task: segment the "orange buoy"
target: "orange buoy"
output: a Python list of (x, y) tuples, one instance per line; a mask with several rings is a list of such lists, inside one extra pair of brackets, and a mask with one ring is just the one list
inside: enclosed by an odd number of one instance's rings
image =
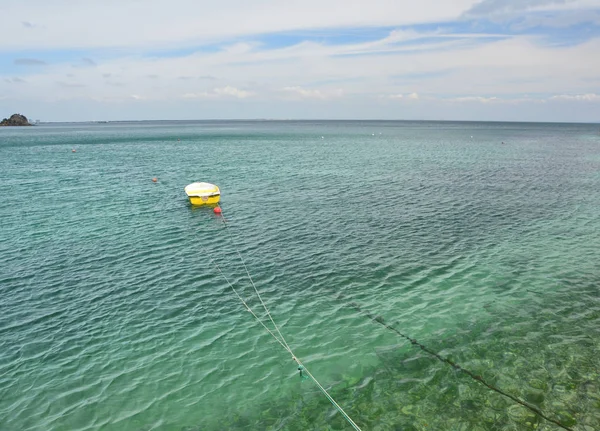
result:
[(157, 182), (157, 178), (155, 176), (153, 179), (152, 177), (152, 182), (156, 183)]
[(218, 207), (215, 207), (213, 211), (215, 212), (213, 213), (220, 215), (222, 212), (221, 208), (217, 206)]

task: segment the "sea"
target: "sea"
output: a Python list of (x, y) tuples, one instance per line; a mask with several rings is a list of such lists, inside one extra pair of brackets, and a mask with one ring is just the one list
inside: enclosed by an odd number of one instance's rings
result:
[[(362, 430), (577, 430), (600, 430), (600, 125), (468, 122), (340, 121), (151, 121), (131, 122), (41, 124), (31, 128), (0, 128), (0, 431), (84, 431), (349, 430), (353, 427), (319, 388), (317, 382)], [(222, 214), (189, 204), (183, 187), (199, 180), (220, 186)], [(292, 354), (307, 368), (301, 374)]]

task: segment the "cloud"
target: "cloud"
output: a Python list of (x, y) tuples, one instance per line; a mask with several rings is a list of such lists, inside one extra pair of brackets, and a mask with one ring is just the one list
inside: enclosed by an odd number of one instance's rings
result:
[(80, 83), (75, 82), (63, 81), (58, 81), (55, 83), (61, 87), (68, 88), (81, 88), (85, 87), (85, 85)]
[[(600, 51), (600, 38), (573, 47), (553, 47), (538, 45), (534, 37), (516, 36), (506, 39), (481, 40), (474, 44), (453, 47), (435, 52), (413, 51), (392, 54), (381, 50), (383, 43), (375, 43), (374, 52), (367, 57), (339, 55), (358, 45), (353, 40), (333, 46), (313, 42), (273, 48), (261, 47), (239, 54), (232, 54), (226, 50), (194, 53), (163, 58), (127, 56), (104, 61), (96, 68), (81, 68), (77, 70), (77, 81), (86, 86), (85, 95), (106, 100), (127, 100), (132, 93), (153, 100), (210, 99), (239, 100), (260, 96), (261, 103), (275, 104), (277, 100), (292, 100), (299, 103), (315, 100), (331, 100), (350, 95), (346, 100), (362, 100), (361, 104), (366, 113), (370, 103), (376, 103), (380, 95), (401, 96), (407, 101), (439, 100), (466, 97), (487, 97), (491, 94), (498, 98), (524, 98), (518, 94), (536, 93), (581, 94), (593, 93), (597, 85), (597, 72), (600, 68), (600, 58), (594, 54)], [(57, 92), (56, 82), (65, 80), (65, 74), (72, 70), (70, 63), (55, 64), (35, 74), (28, 74), (26, 78), (38, 91), (22, 92), (16, 96), (35, 98), (42, 94), (49, 98), (66, 97), (65, 92)], [(226, 86), (205, 86), (207, 82), (178, 79), (183, 71), (211, 70)], [(396, 78), (407, 75), (422, 78), (406, 80)], [(388, 40), (389, 31), (376, 40)], [(343, 90), (329, 85), (342, 82)]]
[(484, 0), (477, 3), (463, 15), (467, 17), (487, 17), (491, 15), (507, 15), (527, 11), (536, 11), (587, 8), (599, 5), (593, 0)]
[(211, 94), (207, 92), (198, 92), (194, 93), (188, 92), (190, 93), (184, 93), (181, 97), (184, 99), (200, 99), (214, 97), (214, 94)]
[(28, 21), (22, 21), (21, 24), (26, 28), (32, 28), (36, 26), (32, 23)]
[(590, 102), (600, 102), (600, 95), (593, 93), (588, 94), (568, 95), (558, 95), (542, 98), (523, 97), (511, 98), (501, 98), (494, 96), (490, 97), (478, 96), (462, 96), (451, 98), (438, 98), (437, 100), (448, 102), (468, 103), (491, 104), (501, 104), (546, 103), (550, 101), (567, 101)]
[(547, 99), (543, 98), (521, 97), (498, 97), (494, 96), (490, 97), (480, 96), (461, 96), (453, 98), (445, 98), (440, 100), (444, 102), (466, 104), (493, 105), (502, 105), (543, 104), (547, 102)]
[(185, 99), (224, 98), (231, 98), (244, 99), (255, 95), (255, 93), (249, 91), (243, 90), (230, 86), (226, 86), (221, 88), (215, 88), (211, 91), (197, 92), (196, 93), (192, 92), (184, 93), (181, 97)]
[(600, 95), (593, 93), (587, 93), (589, 94), (567, 95), (561, 95), (551, 96), (550, 100), (573, 101), (597, 102), (600, 102)]
[(515, 22), (511, 24), (511, 29), (518, 31), (523, 31), (529, 29), (542, 27), (558, 29), (571, 27), (581, 23), (592, 23), (596, 25), (600, 25), (600, 11), (592, 10), (574, 10), (560, 13), (540, 13), (526, 14), (520, 17)]
[(397, 100), (419, 100), (420, 98), (419, 94), (415, 92), (411, 92), (413, 93), (403, 94), (399, 93), (395, 94), (391, 94), (386, 96), (381, 96), (388, 99)]
[[(318, 115), (357, 118), (389, 115), (378, 108), (394, 106), (393, 115), (423, 118), (473, 116), (474, 120), (486, 113), (503, 113), (512, 118), (532, 118), (526, 108), (534, 105), (545, 118), (577, 116), (591, 118), (598, 104), (586, 104), (586, 109), (568, 111), (566, 107), (592, 100), (598, 92), (600, 61), (600, 34), (592, 22), (600, 17), (599, 0), (523, 0), (458, 0), (454, 1), (362, 0), (290, 0), (283, 5), (275, 0), (261, 0), (261, 9), (240, 0), (224, 0), (220, 3), (188, 0), (174, 0), (170, 5), (158, 0), (147, 0), (144, 6), (136, 0), (110, 0), (103, 5), (54, 0), (51, 6), (40, 0), (6, 3), (0, 16), (0, 34), (4, 41), (0, 53), (8, 58), (38, 56), (50, 64), (28, 68), (8, 63), (0, 73), (0, 93), (18, 101), (47, 101), (51, 115), (55, 112), (50, 104), (77, 99), (83, 111), (96, 109), (91, 101), (102, 101), (107, 110), (113, 101), (122, 107), (130, 103), (135, 112), (153, 112), (152, 119), (176, 115), (177, 107), (188, 113), (189, 104), (182, 99), (216, 100), (220, 103), (197, 103), (199, 114), (202, 106), (215, 105), (215, 114), (222, 117), (244, 115), (271, 117), (270, 112), (287, 118)], [(115, 12), (120, 8), (154, 8), (157, 14), (126, 16)], [(45, 25), (33, 31), (21, 23), (23, 18)], [(111, 33), (101, 26), (103, 17), (111, 20)], [(248, 111), (247, 99), (257, 99), (256, 110)], [(22, 76), (29, 85), (17, 85), (12, 76)], [(63, 112), (68, 116), (79, 111), (68, 107)], [(586, 26), (570, 27), (588, 18)], [(203, 14), (192, 13), (202, 8)]]
[(471, 96), (466, 96), (464, 97), (459, 97), (452, 99), (453, 101), (460, 102), (471, 102), (488, 103), (493, 102), (498, 100), (498, 98), (497, 97), (493, 97)]
[[(226, 0), (219, 2), (188, 0), (176, 0), (169, 2), (161, 0), (147, 0), (142, 3), (136, 0), (97, 2), (74, 2), (70, 0), (29, 0), (25, 2), (11, 2), (5, 6), (0, 18), (0, 37), (6, 50), (65, 48), (136, 47), (197, 46), (212, 42), (238, 38), (242, 36), (304, 31), (315, 29), (332, 29), (394, 27), (423, 23), (436, 23), (455, 19), (475, 4), (476, 0), (458, 0), (443, 2), (436, 0), (372, 0), (367, 3), (359, 0), (288, 0), (284, 2), (277, 0), (262, 0), (259, 7), (245, 0)], [(44, 22), (45, 29), (44, 39), (22, 25), (21, 18), (26, 15), (29, 22)], [(238, 49), (251, 42), (245, 41), (236, 45)], [(110, 31), (106, 31), (106, 22), (110, 22)], [(130, 11), (123, 15), (122, 10)]]
[(477, 16), (511, 12), (528, 9), (534, 7), (545, 6), (553, 4), (565, 3), (565, 0), (483, 0), (476, 4), (470, 9), (469, 9), (465, 15), (470, 16)]
[(245, 98), (249, 97), (253, 95), (253, 93), (248, 91), (238, 89), (234, 87), (228, 86), (220, 88), (216, 88), (213, 90), (215, 94), (223, 96), (230, 96), (238, 98)]
[(36, 66), (44, 65), (48, 64), (44, 61), (38, 59), (30, 58), (18, 58), (14, 60), (14, 65)]
[(5, 82), (10, 83), (15, 83), (19, 84), (26, 83), (27, 81), (21, 78), (17, 77), (12, 77), (14, 78), (4, 78)]
[(342, 97), (345, 92), (341, 89), (325, 90), (313, 89), (308, 89), (298, 86), (290, 86), (282, 88), (282, 91), (286, 94), (293, 97), (297, 98), (306, 99), (315, 99), (326, 100), (328, 99)]

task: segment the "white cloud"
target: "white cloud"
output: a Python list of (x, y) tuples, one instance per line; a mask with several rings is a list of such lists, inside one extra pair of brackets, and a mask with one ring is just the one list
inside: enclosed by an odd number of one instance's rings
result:
[(299, 86), (293, 86), (289, 87), (285, 87), (281, 90), (286, 94), (295, 97), (306, 99), (317, 99), (324, 100), (343, 96), (344, 92), (342, 89), (325, 90), (313, 89), (309, 89), (303, 88)]
[(567, 95), (557, 95), (550, 98), (552, 100), (575, 101), (596, 102), (600, 102), (600, 95), (593, 93), (587, 93), (589, 94)]
[(587, 94), (571, 95), (557, 95), (546, 98), (533, 98), (529, 97), (507, 98), (476, 96), (463, 96), (451, 98), (428, 98), (431, 100), (435, 99), (447, 102), (472, 103), (489, 104), (512, 104), (535, 103), (545, 103), (549, 101), (569, 101), (592, 102), (600, 102), (600, 95), (592, 93)]
[(596, 25), (600, 25), (600, 11), (590, 10), (575, 10), (557, 14), (541, 13), (529, 14), (519, 17), (519, 21), (511, 25), (511, 28), (518, 31), (522, 31), (534, 27), (545, 27), (564, 28), (576, 25), (580, 23), (592, 23)]
[[(241, 99), (257, 98), (260, 106), (281, 107), (290, 111), (274, 111), (288, 117), (328, 106), (337, 106), (336, 117), (345, 113), (354, 118), (375, 114), (373, 107), (393, 106), (396, 116), (406, 109), (424, 119), (437, 108), (476, 113), (497, 109), (516, 110), (553, 101), (552, 107), (570, 105), (561, 101), (597, 101), (600, 65), (600, 37), (588, 38), (585, 43), (549, 46), (541, 36), (493, 34), (482, 31), (478, 34), (452, 33), (442, 23), (437, 30), (408, 29), (401, 24), (451, 20), (478, 3), (526, 17), (515, 22), (525, 25), (527, 17), (538, 18), (556, 14), (528, 15), (524, 10), (570, 8), (572, 19), (586, 15), (581, 8), (590, 1), (538, 2), (509, 0), (504, 2), (465, 0), (455, 2), (391, 0), (332, 0), (328, 2), (258, 0), (250, 4), (239, 0), (226, 0), (221, 4), (175, 0), (167, 5), (160, 1), (108, 0), (102, 5), (91, 2), (85, 6), (63, 0), (54, 0), (51, 6), (39, 0), (3, 4), (0, 19), (0, 52), (13, 62), (28, 52), (9, 52), (33, 46), (38, 50), (51, 50), (41, 58), (48, 63), (39, 67), (19, 66), (0, 74), (0, 93), (13, 100), (49, 103), (67, 100), (112, 102), (141, 108), (150, 105), (188, 106), (195, 99), (219, 100), (218, 106), (244, 106), (244, 115), (273, 116), (248, 110)], [(69, 61), (52, 61), (52, 48), (85, 47), (141, 47), (134, 49), (78, 50)], [(280, 30), (299, 42), (287, 46), (277, 37)], [(216, 41), (222, 41), (204, 50), (188, 49)], [(132, 13), (140, 7), (154, 12), (150, 15)], [(338, 36), (335, 43), (317, 42), (321, 30), (324, 42)], [(115, 12), (123, 7), (131, 8), (131, 15)], [(382, 24), (397, 28), (384, 34)], [(108, 32), (104, 23), (111, 14), (111, 28)], [(32, 28), (22, 24), (24, 20), (37, 23)], [(157, 50), (152, 57), (144, 49)], [(371, 35), (380, 35), (378, 39), (368, 40)], [(330, 109), (322, 115), (335, 115)], [(302, 41), (302, 33), (311, 36)], [(203, 7), (203, 13), (193, 13)]]
[(465, 16), (484, 16), (488, 17), (502, 15), (507, 16), (517, 14), (521, 14), (526, 11), (533, 11), (538, 12), (545, 11), (568, 10), (584, 9), (598, 7), (598, 0), (482, 0), (476, 4), (466, 12)]
[(4, 81), (10, 84), (13, 83), (19, 84), (23, 84), (27, 82), (27, 81), (21, 78), (17, 77), (11, 77), (13, 78), (8, 77), (4, 79)]
[(181, 98), (188, 99), (221, 98), (226, 97), (242, 99), (250, 97), (255, 95), (255, 93), (249, 91), (243, 90), (230, 86), (226, 86), (221, 88), (215, 88), (210, 91), (206, 91), (193, 93), (193, 92), (184, 93)]
[(452, 99), (453, 101), (460, 102), (471, 102), (488, 103), (493, 102), (498, 100), (498, 98), (497, 97), (493, 97), (471, 96), (466, 96), (464, 97), (459, 97)]
[[(586, 94), (595, 92), (600, 66), (600, 38), (577, 46), (551, 47), (537, 45), (535, 37), (517, 36), (505, 40), (483, 41), (464, 46), (457, 45), (433, 52), (415, 51), (392, 55), (380, 51), (386, 45), (378, 43), (375, 52), (367, 56), (342, 55), (357, 44), (328, 46), (312, 42), (285, 48), (267, 49), (254, 46), (242, 53), (228, 50), (162, 58), (123, 57), (108, 61), (95, 59), (96, 67), (75, 69), (68, 63), (47, 65), (43, 68), (31, 68), (30, 73), (18, 79), (8, 76), (0, 76), (0, 92), (15, 98), (27, 99), (88, 98), (125, 99), (134, 94), (149, 100), (165, 100), (215, 98), (245, 99), (260, 94), (261, 100), (274, 100), (282, 97), (299, 101), (332, 99), (345, 95), (376, 98), (380, 95), (400, 95), (407, 99), (423, 100), (423, 94), (444, 98), (477, 96), (483, 94), (503, 98), (507, 95), (546, 93), (552, 91), (561, 94)], [(183, 70), (186, 76), (218, 77), (218, 81), (227, 84), (214, 87), (214, 79), (181, 80)], [(56, 82), (75, 82), (84, 86), (80, 88), (59, 88)], [(406, 75), (416, 76), (420, 79), (402, 79)], [(148, 71), (152, 71), (152, 79), (148, 78)]]
[[(367, 3), (361, 0), (285, 0), (259, 0), (250, 2), (245, 0), (224, 0), (217, 2), (206, 0), (146, 0), (142, 2), (134, 0), (108, 0), (101, 2), (74, 2), (70, 0), (29, 0), (25, 2), (7, 2), (0, 17), (0, 39), (5, 50), (59, 48), (108, 47), (149, 47), (195, 45), (237, 36), (312, 29), (389, 26), (398, 26), (419, 23), (448, 21), (456, 18), (475, 4), (477, 0), (455, 0), (451, 2), (441, 2), (437, 0), (372, 0)], [(24, 20), (30, 23), (41, 23), (43, 27), (27, 27), (22, 24)]]
[(182, 96), (182, 98), (187, 99), (198, 99), (209, 98), (212, 96), (207, 92), (199, 92), (197, 93), (184, 93)]
[(404, 94), (400, 93), (392, 94), (381, 96), (379, 97), (381, 98), (385, 98), (393, 100), (406, 100), (415, 101), (420, 99), (421, 98), (419, 94), (415, 92)]
[(238, 98), (245, 98), (249, 97), (253, 95), (253, 93), (245, 90), (241, 90), (234, 87), (228, 86), (221, 88), (216, 88), (213, 90), (215, 94), (219, 95), (230, 96)]
[(503, 97), (503, 98), (494, 96), (490, 97), (480, 96), (460, 96), (460, 97), (440, 99), (445, 102), (469, 104), (500, 105), (542, 104), (547, 102), (547, 99), (542, 98), (522, 97)]

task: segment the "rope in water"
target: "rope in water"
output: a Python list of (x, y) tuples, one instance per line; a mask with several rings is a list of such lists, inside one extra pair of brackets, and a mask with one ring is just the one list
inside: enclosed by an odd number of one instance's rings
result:
[(261, 296), (257, 289), (244, 260), (237, 247), (233, 239), (233, 237), (225, 220), (223, 212), (223, 216), (222, 217), (223, 223), (233, 244), (237, 254), (244, 268), (252, 286), (258, 298), (270, 320), (285, 345), (286, 349), (291, 353), (289, 346), (279, 329), (271, 315), (270, 312), (263, 301)]
[[(347, 305), (369, 317), (371, 321), (375, 322), (411, 342), (412, 345), (417, 346), (422, 350), (435, 357), (442, 362), (451, 366), (455, 369), (464, 373), (476, 381), (482, 384), (488, 388), (510, 399), (533, 412), (542, 418), (568, 431), (574, 431), (573, 429), (552, 418), (545, 415), (542, 411), (526, 402), (513, 395), (507, 393), (485, 381), (481, 376), (475, 374), (449, 359), (444, 357), (420, 343), (417, 340), (406, 335), (387, 323), (382, 316), (372, 314), (369, 310), (365, 310), (355, 302), (351, 302)], [(342, 294), (338, 297), (344, 297)]]
[[(276, 336), (253, 311), (243, 299), (229, 281), (217, 264), (207, 252), (209, 258), (245, 307), (279, 344), (291, 355), (293, 360), (297, 363), (301, 376), (303, 372), (307, 374), (333, 405), (355, 430), (361, 431), (359, 427), (334, 399), (330, 395), (325, 389), (294, 354), (280, 331), (256, 287), (243, 258), (240, 253), (236, 245), (222, 212), (223, 219), (222, 219), (235, 250), (242, 263), (254, 290), (269, 318), (281, 339)], [(435, 357), (442, 362), (451, 366), (455, 369), (464, 373), (487, 388), (500, 394), (508, 398), (531, 411), (542, 418), (568, 431), (574, 431), (573, 429), (546, 415), (539, 409), (513, 395), (507, 393), (485, 381), (481, 376), (475, 374), (449, 359), (444, 357), (420, 343), (415, 339), (408, 336), (402, 333), (397, 329), (387, 323), (382, 316), (376, 316), (369, 311), (364, 309), (357, 302), (350, 302), (348, 305), (367, 316), (373, 321), (411, 342), (412, 345), (417, 346), (422, 350)], [(337, 298), (344, 298), (344, 294), (339, 294)]]
[(221, 275), (244, 306), (275, 340), (291, 355), (292, 359), (296, 363), (301, 374), (306, 373), (325, 396), (350, 425), (357, 431), (361, 431), (360, 428), (318, 381), (292, 351), (275, 322), (261, 296), (252, 279), (245, 263), (228, 228), (223, 212), (221, 212), (224, 224), (236, 251), (246, 271), (247, 276), (250, 280), (256, 294), (265, 311), (272, 323), (275, 329), (281, 338), (277, 337), (256, 314), (238, 292), (233, 285), (225, 275), (216, 261), (211, 256), (201, 244), (200, 246)]

